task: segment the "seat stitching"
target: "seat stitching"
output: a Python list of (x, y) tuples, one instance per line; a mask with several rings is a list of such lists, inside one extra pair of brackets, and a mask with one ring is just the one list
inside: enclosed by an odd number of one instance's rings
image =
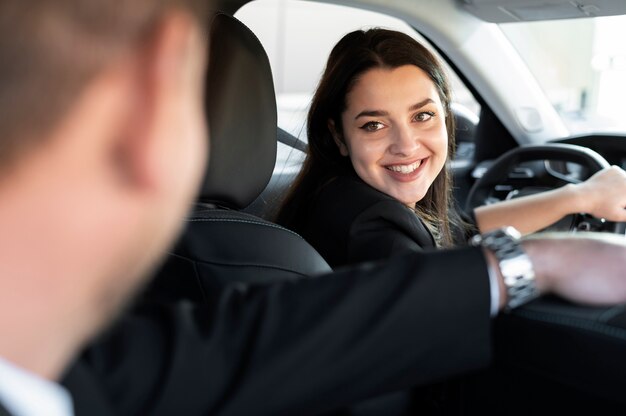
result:
[(203, 298), (205, 302), (208, 302), (209, 298), (209, 297), (205, 288), (203, 284), (202, 283), (201, 275), (198, 269), (198, 265), (196, 261), (192, 261), (193, 264), (194, 276), (196, 283), (200, 288), (201, 293)]
[(234, 267), (257, 267), (267, 269), (279, 270), (292, 273), (297, 274), (303, 277), (310, 277), (310, 275), (302, 272), (296, 271), (292, 269), (277, 266), (268, 264), (252, 263), (233, 263), (213, 261), (208, 261), (194, 260), (195, 264), (196, 263), (211, 265), (216, 265)]
[(603, 322), (605, 322), (611, 319), (620, 313), (624, 311), (624, 305), (618, 305), (620, 306), (616, 306), (612, 307), (605, 311), (601, 313), (600, 318)]
[(255, 221), (248, 220), (232, 219), (213, 219), (195, 218), (186, 220), (189, 222), (231, 222), (247, 224), (251, 224), (270, 227), (288, 232), (300, 238), (302, 238), (300, 235), (290, 230), (275, 224), (259, 222)]

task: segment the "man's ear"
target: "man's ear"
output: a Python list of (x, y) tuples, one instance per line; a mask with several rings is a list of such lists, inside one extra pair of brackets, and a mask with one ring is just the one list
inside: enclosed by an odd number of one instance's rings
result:
[(340, 134), (336, 131), (334, 120), (330, 119), (328, 121), (328, 128), (331, 133), (331, 134), (336, 145), (338, 146), (340, 154), (343, 156), (349, 156), (349, 152), (346, 145), (343, 140), (343, 139)]
[(192, 53), (194, 30), (198, 30), (191, 17), (181, 13), (172, 12), (159, 22), (148, 42), (142, 44), (133, 63), (134, 67), (133, 77), (135, 82), (132, 89), (134, 106), (129, 113), (125, 128), (120, 133), (114, 153), (115, 162), (120, 176), (130, 184), (147, 187), (157, 186), (168, 173), (168, 154), (175, 145), (181, 118), (186, 108), (185, 99), (185, 78), (188, 74), (188, 54)]

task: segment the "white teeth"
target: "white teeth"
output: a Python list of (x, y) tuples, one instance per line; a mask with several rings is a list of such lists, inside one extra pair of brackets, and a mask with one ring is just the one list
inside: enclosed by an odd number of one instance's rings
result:
[(411, 173), (416, 170), (420, 166), (422, 161), (420, 160), (408, 165), (395, 165), (387, 166), (386, 168), (393, 171), (398, 172), (405, 174), (407, 174)]

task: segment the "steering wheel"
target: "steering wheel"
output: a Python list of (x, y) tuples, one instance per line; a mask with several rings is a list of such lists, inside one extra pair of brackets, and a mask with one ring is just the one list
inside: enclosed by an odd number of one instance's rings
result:
[[(506, 152), (497, 159), (474, 184), (469, 193), (466, 205), (466, 212), (471, 212), (477, 207), (484, 204), (491, 195), (496, 185), (503, 183), (507, 178), (512, 169), (517, 165), (523, 162), (542, 160), (550, 160), (576, 163), (588, 169), (591, 175), (611, 165), (597, 152), (585, 147), (568, 144), (545, 144), (519, 147)], [(623, 227), (621, 222), (606, 222), (606, 232), (621, 233)], [(579, 222), (590, 217), (580, 214), (575, 214), (569, 231), (577, 230)], [(564, 184), (569, 182), (565, 178), (559, 178)]]

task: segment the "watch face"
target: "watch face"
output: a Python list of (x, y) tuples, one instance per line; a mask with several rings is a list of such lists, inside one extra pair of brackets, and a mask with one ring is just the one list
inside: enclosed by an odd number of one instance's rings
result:
[(500, 237), (515, 240), (520, 240), (521, 236), (520, 232), (512, 226), (506, 226), (508, 227), (503, 227), (489, 232), (484, 235), (496, 238)]

